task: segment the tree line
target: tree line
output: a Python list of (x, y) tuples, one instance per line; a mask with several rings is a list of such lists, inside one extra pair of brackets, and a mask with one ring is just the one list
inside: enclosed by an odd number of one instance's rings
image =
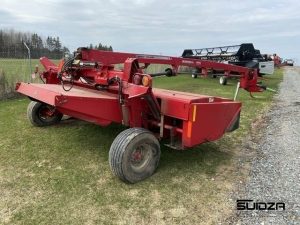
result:
[[(14, 29), (6, 30), (0, 29), (0, 58), (23, 58), (28, 56), (27, 52), (27, 48), (25, 47), (24, 42), (30, 48), (31, 54), (31, 58), (40, 58), (41, 56), (45, 56), (52, 59), (59, 59), (64, 57), (64, 55), (70, 53), (69, 49), (65, 46), (63, 46), (61, 42), (59, 37), (47, 36), (47, 38), (44, 38), (37, 34), (38, 33), (23, 32), (12, 30)], [(113, 51), (112, 46), (104, 45), (100, 43), (97, 45), (90, 44), (87, 48), (94, 49), (109, 51)]]
[(97, 45), (90, 44), (88, 47), (90, 49), (94, 49), (108, 51), (113, 51), (113, 49), (111, 45), (107, 46), (109, 45), (103, 45), (100, 43)]
[(25, 42), (30, 49), (31, 53), (31, 58), (38, 58), (42, 56), (46, 56), (53, 59), (58, 59), (63, 57), (65, 53), (69, 52), (68, 48), (62, 45), (59, 37), (55, 37), (49, 36), (46, 39), (40, 36), (36, 33), (24, 32), (16, 31), (12, 29), (8, 30), (0, 30), (0, 58), (22, 58), (26, 57), (27, 53), (27, 49), (24, 44)]

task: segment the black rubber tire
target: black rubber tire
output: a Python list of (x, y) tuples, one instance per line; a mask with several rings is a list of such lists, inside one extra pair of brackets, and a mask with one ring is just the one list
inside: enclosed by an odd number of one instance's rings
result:
[(198, 77), (198, 73), (199, 75), (201, 73), (201, 69), (197, 68), (194, 68), (192, 71), (192, 78), (196, 79)]
[[(110, 167), (113, 173), (119, 178), (123, 181), (127, 183), (135, 183), (145, 179), (151, 176), (155, 171), (159, 163), (160, 157), (161, 152), (159, 143), (156, 137), (149, 131), (145, 129), (141, 128), (130, 128), (120, 133), (114, 140), (110, 148), (109, 155), (109, 161)], [(142, 163), (141, 169), (136, 168), (133, 164), (132, 160), (133, 154), (137, 148), (143, 146), (142, 149), (146, 149), (147, 154), (148, 158), (145, 157), (146, 161)]]
[(223, 76), (222, 75), (219, 79), (220, 84), (222, 85), (226, 85), (227, 83), (227, 77)]
[(53, 106), (48, 105), (44, 103), (33, 101), (31, 101), (28, 106), (27, 109), (27, 116), (30, 121), (32, 124), (32, 125), (40, 127), (43, 126), (48, 126), (53, 125), (61, 121), (63, 114), (56, 111), (53, 116), (47, 118), (43, 118), (40, 113), (43, 108), (49, 107), (53, 108)]
[(170, 68), (166, 68), (165, 70), (167, 78), (168, 77), (170, 77), (175, 75), (173, 70)]

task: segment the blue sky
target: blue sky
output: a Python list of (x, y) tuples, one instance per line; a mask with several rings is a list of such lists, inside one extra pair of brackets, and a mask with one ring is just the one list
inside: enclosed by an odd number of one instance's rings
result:
[(164, 0), (97, 0), (88, 1), (80, 0), (69, 1), (65, 0), (33, 0), (29, 1), (9, 0), (1, 0), (0, 13), (0, 28), (13, 28), (17, 30), (35, 32), (43, 36), (50, 35), (54, 36), (58, 35), (66, 46), (73, 50), (81, 46), (86, 46), (90, 43), (101, 43), (113, 46), (114, 50), (119, 51), (174, 55), (181, 55), (184, 48), (196, 48), (238, 44), (246, 42), (252, 42), (256, 48), (260, 49), (262, 53), (277, 53), (284, 58), (293, 58), (300, 62), (300, 0), (263, 0), (259, 1), (215, 0), (208, 1), (192, 0), (178, 1)]

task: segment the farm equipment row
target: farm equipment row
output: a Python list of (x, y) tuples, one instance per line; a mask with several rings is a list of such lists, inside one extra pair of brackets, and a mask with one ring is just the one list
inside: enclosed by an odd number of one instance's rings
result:
[(209, 60), (231, 64), (245, 67), (258, 69), (258, 73), (261, 75), (268, 74), (273, 74), (274, 70), (274, 61), (266, 58), (260, 53), (260, 50), (254, 48), (254, 45), (251, 43), (242, 43), (244, 44), (236, 45), (226, 46), (206, 48), (192, 49), (185, 49), (182, 54), (182, 58), (192, 58), (196, 59)]
[[(231, 132), (238, 128), (241, 108), (241, 103), (225, 98), (188, 93), (152, 88), (152, 77), (161, 75), (174, 76), (178, 71), (179, 66), (189, 66), (203, 71), (211, 69), (222, 70), (228, 76), (237, 76), (240, 80), (240, 87), (250, 92), (262, 92), (265, 88), (257, 83), (257, 70), (230, 64), (225, 64), (207, 60), (191, 59), (176, 57), (127, 53), (108, 52), (83, 48), (79, 48), (73, 57), (63, 61), (57, 66), (45, 57), (40, 60), (45, 69), (40, 75), (46, 84), (24, 83), (17, 83), (16, 90), (27, 96), (32, 100), (27, 109), (28, 117), (32, 124), (36, 126), (44, 126), (56, 124), (61, 120), (63, 115), (69, 116), (101, 125), (106, 126), (113, 122), (129, 127), (117, 136), (110, 147), (109, 156), (110, 167), (115, 175), (125, 182), (134, 183), (151, 176), (157, 168), (160, 156), (160, 146), (158, 140), (165, 139), (168, 146), (175, 149), (184, 149), (221, 138), (225, 132)], [(151, 64), (166, 64), (172, 66), (164, 72), (155, 74), (146, 74), (142, 71)], [(115, 69), (114, 64), (123, 64), (123, 70)]]

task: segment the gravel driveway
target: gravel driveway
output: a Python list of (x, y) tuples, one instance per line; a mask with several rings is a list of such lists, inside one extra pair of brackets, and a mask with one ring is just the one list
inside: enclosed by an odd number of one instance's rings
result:
[(266, 126), (261, 137), (256, 145), (257, 157), (252, 163), (248, 182), (240, 187), (238, 193), (235, 197), (239, 196), (239, 199), (250, 199), (256, 202), (285, 202), (286, 211), (278, 211), (274, 210), (270, 211), (260, 211), (256, 210), (252, 211), (237, 211), (237, 215), (232, 222), (234, 224), (261, 224), (265, 225), (270, 224), (282, 225), (287, 224), (300, 224), (300, 68), (294, 67), (286, 67), (285, 72), (284, 79), (280, 86), (279, 94), (276, 97), (276, 103), (267, 116), (266, 121)]

